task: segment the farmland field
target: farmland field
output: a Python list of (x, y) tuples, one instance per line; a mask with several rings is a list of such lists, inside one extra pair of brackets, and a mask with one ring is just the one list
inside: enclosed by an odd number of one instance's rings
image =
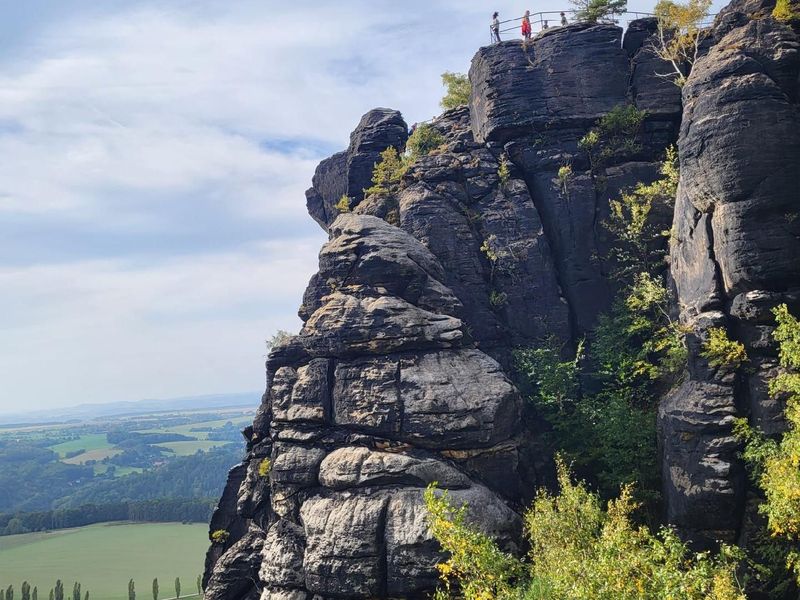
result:
[(84, 591), (89, 591), (91, 598), (106, 600), (127, 600), (127, 581), (133, 577), (139, 597), (150, 597), (153, 577), (159, 579), (162, 598), (172, 598), (175, 577), (180, 577), (182, 585), (182, 597), (196, 593), (196, 576), (202, 572), (204, 555), (208, 545), (207, 526), (199, 524), (185, 525), (174, 523), (107, 523), (73, 529), (0, 537), (0, 588), (4, 589), (11, 585), (18, 591), (24, 580), (39, 588), (39, 598), (46, 597), (57, 579), (62, 579), (69, 594), (74, 581), (80, 582)]
[(198, 450), (207, 451), (212, 448), (221, 446), (231, 443), (226, 441), (216, 441), (199, 440), (195, 441), (167, 442), (166, 443), (156, 444), (156, 446), (173, 450), (176, 456), (186, 456), (195, 454)]

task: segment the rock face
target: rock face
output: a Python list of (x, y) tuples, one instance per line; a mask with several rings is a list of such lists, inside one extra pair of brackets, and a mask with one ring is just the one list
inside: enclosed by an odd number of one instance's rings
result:
[[(592, 327), (615, 293), (608, 276), (606, 220), (609, 200), (634, 183), (655, 180), (665, 147), (680, 138), (682, 177), (675, 218), (672, 269), (683, 321), (691, 326), (689, 376), (664, 402), (659, 416), (669, 519), (697, 540), (732, 538), (738, 531), (745, 484), (731, 431), (733, 417), (742, 413), (778, 431), (781, 406), (767, 398), (764, 378), (776, 368), (775, 350), (768, 342), (768, 309), (781, 301), (795, 301), (800, 264), (796, 175), (799, 157), (797, 41), (792, 31), (767, 19), (753, 22), (730, 9), (717, 29), (716, 44), (699, 63), (683, 92), (657, 75), (668, 70), (647, 47), (656, 26), (652, 20), (632, 22), (624, 40), (617, 26), (578, 24), (546, 31), (527, 46), (512, 40), (478, 50), (471, 67), (472, 95), (469, 106), (448, 111), (430, 124), (443, 137), (442, 145), (410, 166), (397, 193), (363, 196), (381, 151), (390, 146), (402, 151), (408, 134), (400, 113), (383, 108), (367, 113), (352, 135), (349, 148), (320, 163), (306, 197), (310, 215), (330, 234), (300, 307), (303, 331), (272, 350), (267, 362), (267, 389), (253, 426), (247, 429), (248, 455), (233, 471), (211, 525), (217, 534), (207, 557), (206, 600), (303, 600), (331, 598), (424, 598), (435, 588), (439, 550), (428, 531), (422, 493), (433, 481), (472, 508), (473, 522), (511, 548), (519, 547), (520, 510), (537, 486), (548, 482), (550, 457), (537, 438), (535, 424), (509, 377), (512, 349), (554, 338), (568, 346)], [(578, 144), (600, 117), (623, 105), (647, 111), (634, 143), (593, 160)], [(699, 354), (704, 331), (722, 325), (747, 344), (755, 369), (746, 375), (709, 367)], [(348, 195), (352, 212), (338, 214), (336, 202)]]
[[(800, 210), (797, 173), (800, 168), (800, 120), (798, 109), (800, 46), (796, 32), (770, 18), (752, 19), (753, 14), (772, 11), (762, 3), (742, 2), (731, 6), (718, 16), (715, 45), (695, 65), (683, 92), (683, 115), (679, 143), (681, 177), (676, 207), (671, 255), (681, 320), (692, 329), (688, 378), (661, 404), (660, 421), (667, 519), (698, 544), (711, 545), (717, 540), (735, 541), (740, 532), (746, 493), (746, 478), (737, 456), (740, 447), (732, 432), (733, 419), (743, 415), (770, 434), (782, 430), (782, 405), (768, 396), (766, 382), (777, 369), (777, 351), (771, 340), (771, 308), (784, 301), (796, 310), (800, 291)], [(711, 327), (726, 328), (729, 337), (744, 343), (750, 360), (746, 369), (711, 368), (699, 353)]]

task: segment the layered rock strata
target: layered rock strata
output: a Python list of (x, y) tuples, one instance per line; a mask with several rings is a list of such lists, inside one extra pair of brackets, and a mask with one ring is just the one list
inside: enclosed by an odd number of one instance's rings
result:
[[(716, 42), (694, 67), (682, 94), (684, 107), (679, 143), (681, 172), (671, 247), (672, 266), (682, 322), (690, 328), (688, 374), (683, 384), (666, 398), (659, 410), (667, 520), (700, 545), (713, 545), (719, 540), (735, 542), (741, 532), (748, 483), (738, 453), (741, 445), (732, 432), (734, 418), (744, 416), (771, 435), (783, 430), (782, 403), (768, 395), (767, 383), (777, 372), (777, 350), (770, 338), (774, 322), (770, 310), (779, 303), (788, 303), (797, 315), (800, 292), (800, 123), (799, 106), (800, 44), (796, 32), (768, 16), (772, 6), (744, 1), (725, 10), (717, 20)], [(710, 366), (701, 353), (711, 328), (724, 328), (730, 338), (743, 342), (750, 360), (740, 369)], [(752, 19), (755, 9), (763, 18)]]

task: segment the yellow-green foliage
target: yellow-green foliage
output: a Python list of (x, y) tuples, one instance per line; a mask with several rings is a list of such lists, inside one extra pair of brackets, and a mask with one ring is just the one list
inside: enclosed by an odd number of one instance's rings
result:
[(441, 76), (442, 82), (446, 89), (445, 95), (440, 102), (441, 107), (446, 110), (468, 104), (471, 92), (471, 86), (467, 75), (460, 73), (445, 72)]
[(640, 151), (641, 147), (636, 141), (636, 137), (646, 114), (632, 105), (625, 105), (621, 104), (616, 106), (598, 121), (595, 126), (579, 141), (578, 147), (587, 153), (593, 170), (617, 156), (629, 155)]
[(335, 206), (335, 207), (339, 213), (347, 213), (351, 212), (351, 201), (350, 197), (345, 194), (339, 199)]
[(558, 171), (557, 176), (560, 186), (561, 190), (564, 194), (568, 194), (568, 184), (572, 177), (573, 173), (572, 168), (570, 164), (566, 164), (561, 166)]
[(663, 268), (667, 249), (663, 240), (671, 234), (657, 227), (652, 218), (654, 210), (663, 213), (671, 213), (677, 191), (679, 172), (677, 161), (677, 150), (671, 146), (667, 151), (666, 159), (660, 167), (662, 177), (650, 184), (639, 183), (630, 191), (623, 192), (622, 197), (610, 201), (610, 216), (604, 224), (605, 228), (615, 236), (615, 243), (609, 255), (617, 265), (613, 276), (624, 279), (634, 273)]
[[(796, 549), (800, 543), (800, 321), (790, 314), (786, 305), (782, 305), (773, 310), (778, 325), (773, 335), (780, 348), (780, 363), (784, 371), (770, 383), (770, 391), (774, 396), (786, 398), (785, 416), (788, 424), (788, 429), (779, 442), (766, 437), (762, 434), (749, 428), (743, 420), (737, 425), (737, 433), (747, 441), (744, 458), (754, 469), (760, 486), (764, 492), (766, 500), (759, 509), (767, 517), (769, 530), (772, 535), (794, 544)], [(794, 550), (787, 555), (787, 566), (793, 569), (798, 582), (800, 584), (800, 550)]]
[(394, 147), (389, 147), (381, 153), (381, 160), (375, 164), (372, 180), (373, 186), (365, 190), (365, 194), (384, 194), (390, 192), (392, 188), (398, 185), (406, 171), (408, 166)]
[(497, 172), (498, 177), (502, 186), (506, 186), (510, 178), (510, 173), (509, 162), (505, 154), (500, 157), (499, 166)]
[(429, 124), (419, 124), (409, 137), (406, 146), (406, 153), (401, 159), (408, 164), (421, 157), (427, 155), (432, 151), (436, 149), (444, 143), (445, 139), (434, 127)]
[(219, 530), (215, 530), (211, 535), (211, 542), (219, 544), (224, 544), (230, 538), (230, 533), (225, 530), (221, 529)]
[(460, 596), (467, 600), (486, 600), (517, 597), (515, 593), (514, 582), (524, 575), (523, 562), (501, 551), (492, 539), (467, 523), (467, 506), (454, 507), (450, 502), (446, 491), (441, 492), (432, 485), (426, 489), (424, 497), (429, 516), (430, 531), (450, 558), (438, 565), (444, 592), (436, 595), (440, 598), (450, 598), (453, 591), (451, 584), (458, 583)]
[(711, 328), (708, 332), (708, 336), (703, 345), (700, 353), (702, 357), (706, 359), (711, 367), (718, 368), (725, 368), (733, 370), (738, 369), (747, 359), (747, 355), (743, 344), (728, 337), (725, 328)]
[(790, 3), (790, 0), (777, 0), (774, 8), (772, 12), (772, 15), (777, 21), (788, 22), (795, 20), (800, 19), (800, 14), (794, 9)]
[(271, 462), (269, 458), (265, 458), (260, 461), (258, 468), (258, 473), (260, 477), (265, 477), (269, 475), (271, 468)]
[(711, 0), (688, 0), (684, 3), (676, 2), (672, 0), (659, 0), (654, 9), (658, 25), (656, 42), (653, 46), (655, 53), (663, 60), (670, 64), (673, 72), (670, 76), (676, 85), (683, 86), (690, 70), (698, 55), (701, 42), (708, 33), (703, 27), (703, 22), (708, 16), (708, 12), (712, 4)]
[(564, 462), (558, 461), (559, 495), (540, 490), (525, 518), (525, 527), (531, 548), (528, 562), (524, 563), (501, 551), (492, 540), (466, 524), (466, 507), (453, 508), (445, 494), (437, 494), (433, 487), (426, 490), (425, 499), (430, 515), (431, 532), (451, 558), (439, 565), (444, 591), (442, 595), (447, 598), (456, 583), (465, 600), (491, 599), (560, 600), (745, 600), (735, 575), (736, 557), (731, 549), (724, 546), (718, 556), (691, 553), (672, 530), (664, 529), (655, 535), (647, 528), (634, 525), (632, 515), (635, 509), (630, 487), (624, 487), (619, 498), (609, 503), (605, 511), (599, 497), (589, 491), (583, 483), (573, 483)]

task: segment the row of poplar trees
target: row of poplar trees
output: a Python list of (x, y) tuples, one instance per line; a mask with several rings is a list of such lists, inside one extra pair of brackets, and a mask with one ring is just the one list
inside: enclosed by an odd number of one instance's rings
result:
[[(38, 589), (35, 585), (32, 589), (29, 583), (26, 580), (21, 587), (20, 600), (38, 600)], [(65, 600), (64, 584), (58, 579), (54, 587), (49, 592), (49, 600)], [(89, 600), (90, 596), (88, 590), (83, 597), (81, 594), (81, 583), (75, 582), (73, 586), (72, 596), (72, 600)], [(14, 600), (15, 594), (13, 585), (9, 585), (6, 589), (0, 589), (0, 600)]]
[[(38, 587), (31, 588), (30, 584), (26, 580), (21, 587), (21, 591), (20, 600), (38, 600)], [(57, 580), (54, 588), (49, 591), (49, 600), (67, 600), (65, 593), (64, 586), (61, 580)], [(88, 590), (82, 596), (81, 586), (80, 582), (75, 582), (72, 591), (71, 600), (90, 600), (90, 595)], [(15, 596), (15, 591), (13, 585), (9, 585), (6, 589), (0, 589), (0, 600), (14, 600)], [(132, 578), (128, 584), (128, 596), (129, 600), (136, 600), (135, 582)], [(152, 583), (152, 594), (153, 600), (159, 600), (159, 583), (156, 577)], [(176, 577), (174, 582), (175, 598), (181, 598), (181, 585), (180, 578)], [(196, 583), (198, 596), (202, 594), (202, 583), (201, 576), (198, 574)]]

